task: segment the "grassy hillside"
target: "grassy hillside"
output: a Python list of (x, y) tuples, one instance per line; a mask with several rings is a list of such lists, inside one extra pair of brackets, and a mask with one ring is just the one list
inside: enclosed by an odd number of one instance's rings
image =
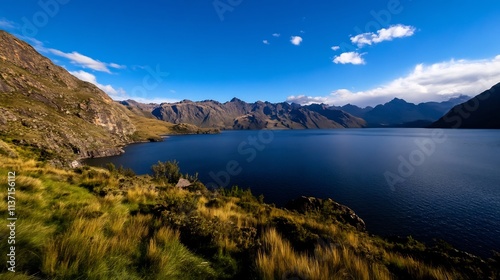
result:
[[(493, 260), (486, 261), (457, 251), (447, 246), (428, 247), (412, 238), (390, 241), (369, 234), (337, 221), (328, 207), (302, 214), (268, 205), (248, 191), (235, 188), (229, 190), (209, 191), (194, 176), (182, 175), (174, 162), (155, 165), (155, 176), (135, 176), (132, 171), (110, 166), (106, 169), (83, 167), (75, 169), (59, 169), (41, 161), (32, 160), (33, 154), (23, 148), (0, 141), (0, 171), (2, 186), (6, 184), (8, 172), (16, 172), (16, 261), (15, 274), (3, 266), (0, 275), (0, 279), (497, 279), (499, 264)], [(7, 193), (5, 185), (0, 193), (0, 217), (8, 217)], [(5, 263), (9, 246), (3, 237), (0, 243), (1, 260)], [(193, 184), (186, 188), (174, 187), (180, 177), (188, 178)], [(0, 230), (0, 237), (9, 236), (9, 229), (4, 225)]]
[(161, 140), (161, 134), (196, 133), (204, 133), (205, 131), (193, 126), (175, 125), (154, 119), (152, 115), (142, 114), (114, 101), (105, 93), (93, 84), (79, 80), (63, 68), (54, 64), (28, 44), (8, 33), (0, 30), (0, 137), (10, 143), (24, 146), (28, 149), (39, 151), (41, 159), (64, 165), (76, 159), (116, 155), (122, 152), (121, 147), (132, 142)]

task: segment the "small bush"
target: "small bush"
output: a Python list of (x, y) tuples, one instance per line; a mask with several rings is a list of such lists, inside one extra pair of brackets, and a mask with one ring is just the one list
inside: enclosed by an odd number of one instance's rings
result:
[(178, 182), (181, 177), (180, 169), (178, 165), (178, 162), (174, 160), (175, 161), (162, 162), (160, 161), (156, 164), (151, 167), (153, 174), (154, 179), (158, 180), (159, 181), (164, 181), (167, 183), (174, 184)]

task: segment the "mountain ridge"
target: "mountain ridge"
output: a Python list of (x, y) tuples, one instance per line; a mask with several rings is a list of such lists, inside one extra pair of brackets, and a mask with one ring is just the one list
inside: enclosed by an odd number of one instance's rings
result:
[(258, 101), (254, 103), (247, 103), (235, 97), (229, 101), (222, 103), (212, 100), (196, 101), (184, 100), (176, 103), (144, 104), (133, 101), (134, 100), (121, 101), (122, 104), (127, 104), (130, 110), (145, 112), (151, 111), (151, 114), (158, 119), (174, 123), (188, 123), (205, 128), (234, 129), (295, 129), (326, 128), (358, 128), (365, 127), (366, 123), (361, 119), (344, 112), (325, 106), (301, 106), (297, 104), (290, 104), (285, 102), (277, 103)]
[(465, 95), (461, 95), (446, 101), (438, 102), (433, 101), (423, 102), (417, 104), (408, 102), (403, 99), (395, 97), (391, 101), (371, 107), (361, 108), (355, 105), (348, 104), (337, 108), (343, 110), (361, 118), (365, 119), (370, 127), (404, 127), (418, 122), (425, 126), (424, 124), (429, 124), (438, 119), (454, 106), (470, 99), (470, 97)]
[(133, 100), (118, 101), (137, 113), (174, 123), (184, 122), (199, 126), (223, 129), (306, 129), (384, 127), (426, 127), (443, 115), (448, 110), (458, 104), (471, 98), (461, 94), (459, 97), (440, 102), (433, 101), (416, 104), (407, 102), (403, 99), (395, 98), (384, 104), (380, 104), (374, 107), (367, 107), (363, 108), (350, 104), (342, 106), (332, 106), (325, 104), (317, 104), (303, 105), (285, 102), (273, 103), (265, 101), (257, 101), (253, 103), (248, 103), (236, 97), (223, 103), (214, 100), (192, 101), (187, 99), (174, 103), (148, 104), (140, 103)]

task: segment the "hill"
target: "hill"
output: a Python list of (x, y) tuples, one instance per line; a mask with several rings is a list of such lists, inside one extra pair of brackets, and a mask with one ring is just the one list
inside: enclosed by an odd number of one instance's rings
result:
[(40, 54), (28, 44), (4, 31), (0, 31), (0, 130), (1, 138), (9, 142), (25, 146), (38, 151), (40, 157), (56, 161), (65, 162), (77, 159), (115, 155), (121, 153), (124, 145), (138, 141), (161, 140), (160, 134), (177, 133), (179, 127), (138, 114), (115, 102), (105, 93), (92, 84), (79, 80), (61, 67), (55, 65), (47, 58)]
[(492, 87), (491, 89), (487, 90), (471, 99), (454, 107), (441, 118), (432, 124), (431, 127), (436, 128), (496, 128), (496, 129), (500, 128), (500, 83)]

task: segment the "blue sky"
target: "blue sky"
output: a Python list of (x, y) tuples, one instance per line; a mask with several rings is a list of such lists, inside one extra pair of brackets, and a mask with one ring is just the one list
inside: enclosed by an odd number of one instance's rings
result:
[(500, 81), (500, 2), (495, 0), (473, 1), (361, 0), (316, 1), (294, 0), (281, 1), (241, 0), (115, 1), (45, 0), (37, 1), (3, 0), (0, 6), (0, 28), (15, 34), (35, 46), (40, 52), (78, 77), (94, 83), (115, 99), (132, 99), (157, 102), (187, 99), (194, 100), (212, 99), (224, 102), (236, 97), (249, 102), (257, 101), (313, 103), (373, 105), (398, 97), (414, 102), (445, 99), (460, 94), (474, 95)]

